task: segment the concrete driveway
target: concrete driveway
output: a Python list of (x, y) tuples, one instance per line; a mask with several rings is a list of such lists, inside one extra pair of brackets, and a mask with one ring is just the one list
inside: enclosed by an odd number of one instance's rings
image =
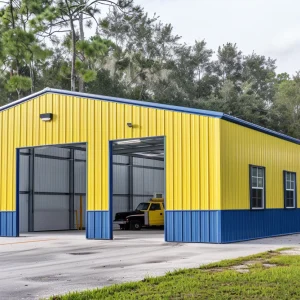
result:
[(190, 268), (225, 259), (239, 257), (288, 246), (299, 246), (300, 240), (300, 234), (232, 244), (219, 245), (209, 244), (191, 244), (165, 243), (162, 231), (154, 231), (147, 230), (138, 232), (116, 231), (114, 241), (86, 240), (83, 232), (58, 232), (29, 234), (19, 238), (0, 238), (0, 299), (36, 299), (66, 292), (91, 288), (101, 287), (122, 282), (140, 280), (147, 276), (162, 275), (168, 271), (183, 268)]

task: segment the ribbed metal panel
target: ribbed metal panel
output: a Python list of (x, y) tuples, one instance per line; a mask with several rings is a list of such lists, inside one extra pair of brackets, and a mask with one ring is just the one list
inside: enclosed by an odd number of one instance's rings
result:
[(110, 212), (108, 211), (88, 211), (87, 214), (87, 227), (86, 234), (87, 238), (92, 239), (112, 239), (112, 234), (111, 221)]
[(215, 243), (221, 243), (221, 211), (165, 211), (165, 237), (166, 241), (173, 242), (192, 242)]
[(113, 162), (116, 163), (128, 164), (129, 162), (129, 158), (128, 156), (114, 155), (113, 156)]
[(159, 167), (163, 168), (164, 167), (164, 163), (165, 162), (156, 160), (148, 159), (147, 159), (135, 157), (133, 159), (133, 164), (136, 165), (144, 166), (155, 167)]
[(69, 161), (67, 160), (45, 159), (46, 158), (35, 157), (34, 168), (35, 175), (34, 180), (34, 186), (36, 192), (54, 192), (69, 193)]
[(119, 196), (115, 195), (113, 198), (113, 218), (117, 212), (122, 212), (129, 211), (130, 207), (129, 206), (129, 197), (127, 196)]
[(222, 243), (226, 243), (274, 236), (296, 233), (300, 233), (300, 209), (269, 209), (265, 210), (231, 210), (221, 211), (222, 227)]
[[(221, 209), (250, 209), (249, 184), (249, 164), (265, 167), (266, 173), (266, 208), (284, 208), (283, 171), (286, 170), (300, 174), (300, 162), (299, 146), (293, 143), (247, 128), (225, 121), (221, 120), (221, 182), (222, 200)], [(297, 176), (297, 185), (300, 186), (300, 176)]]
[(153, 195), (155, 192), (160, 193), (164, 193), (164, 170), (151, 169), (135, 168), (133, 170), (133, 180), (134, 184), (133, 189), (133, 193), (137, 195)]
[[(219, 167), (219, 156), (208, 158), (208, 153), (217, 153), (219, 146), (219, 119), (212, 119), (208, 121), (209, 117), (187, 114), (193, 111), (182, 112), (168, 111), (152, 108), (148, 108), (128, 103), (124, 104), (56, 94), (46, 94), (14, 106), (0, 112), (0, 132), (2, 139), (0, 149), (0, 183), (1, 197), (0, 210), (15, 210), (16, 206), (15, 195), (15, 182), (16, 148), (42, 145), (87, 142), (88, 146), (88, 193), (89, 197), (88, 210), (108, 210), (109, 202), (109, 183), (108, 179), (109, 161), (108, 144), (110, 140), (138, 137), (159, 136), (166, 136), (166, 193), (168, 200), (166, 204), (169, 209), (198, 209), (207, 207), (207, 201), (214, 210), (220, 206), (218, 171)], [(43, 122), (38, 115), (46, 112), (53, 112), (53, 118), (52, 122)], [(204, 164), (200, 164), (199, 173), (192, 174), (193, 167), (199, 164), (199, 155)], [(207, 180), (200, 190), (200, 196), (196, 188), (202, 180)], [(126, 124), (131, 121), (135, 126), (131, 129)], [(183, 157), (191, 152), (189, 160)], [(213, 137), (208, 138), (208, 131)], [(212, 173), (208, 170), (216, 170)]]
[(75, 193), (86, 193), (86, 162), (79, 161), (75, 161), (74, 166), (74, 187)]
[(29, 195), (24, 194), (22, 195), (23, 194), (19, 195), (19, 233), (24, 233), (28, 232), (28, 205)]
[(17, 235), (18, 229), (17, 231), (16, 225), (17, 223), (16, 212), (7, 212), (4, 211), (0, 212), (0, 236), (9, 237), (16, 237)]
[(53, 230), (69, 230), (69, 196), (63, 196), (39, 195), (35, 195), (34, 202), (34, 231)]
[(114, 165), (113, 168), (113, 183), (114, 181), (113, 189), (113, 193), (116, 194), (128, 194), (129, 192), (129, 168), (128, 166), (118, 165)]
[(29, 156), (20, 155), (20, 166), (19, 175), (21, 180), (20, 181), (20, 188), (19, 186), (20, 191), (29, 191)]

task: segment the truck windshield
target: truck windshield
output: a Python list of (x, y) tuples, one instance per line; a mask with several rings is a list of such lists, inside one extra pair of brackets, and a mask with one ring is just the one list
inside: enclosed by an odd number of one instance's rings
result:
[(149, 203), (141, 203), (137, 206), (136, 210), (147, 210), (149, 206)]

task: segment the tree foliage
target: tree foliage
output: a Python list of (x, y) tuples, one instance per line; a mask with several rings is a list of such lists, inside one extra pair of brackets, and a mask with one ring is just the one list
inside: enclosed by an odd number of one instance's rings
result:
[(300, 138), (300, 72), (292, 76), (286, 73), (276, 74), (276, 60), (254, 53), (244, 54), (235, 43), (228, 42), (214, 51), (210, 49), (205, 40), (197, 40), (191, 45), (183, 43), (180, 36), (175, 33), (171, 24), (164, 24), (157, 15), (150, 16), (142, 7), (134, 5), (133, 0), (3, 0), (0, 9), (0, 103), (3, 104), (49, 86), (50, 87), (143, 100), (221, 111), (260, 125)]

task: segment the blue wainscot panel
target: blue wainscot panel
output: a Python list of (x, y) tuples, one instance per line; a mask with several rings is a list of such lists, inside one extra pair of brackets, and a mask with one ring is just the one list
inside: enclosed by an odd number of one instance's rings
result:
[(0, 236), (5, 237), (14, 237), (18, 236), (17, 223), (17, 215), (15, 211), (0, 211)]
[(217, 243), (221, 243), (221, 211), (165, 211), (165, 237), (166, 241), (171, 242), (190, 242)]
[(112, 232), (111, 221), (110, 212), (108, 211), (87, 211), (87, 220), (86, 237), (89, 239), (112, 239)]
[(267, 209), (263, 210), (227, 210), (221, 211), (222, 225), (222, 243), (233, 242), (275, 236), (296, 233), (300, 233), (300, 209)]

